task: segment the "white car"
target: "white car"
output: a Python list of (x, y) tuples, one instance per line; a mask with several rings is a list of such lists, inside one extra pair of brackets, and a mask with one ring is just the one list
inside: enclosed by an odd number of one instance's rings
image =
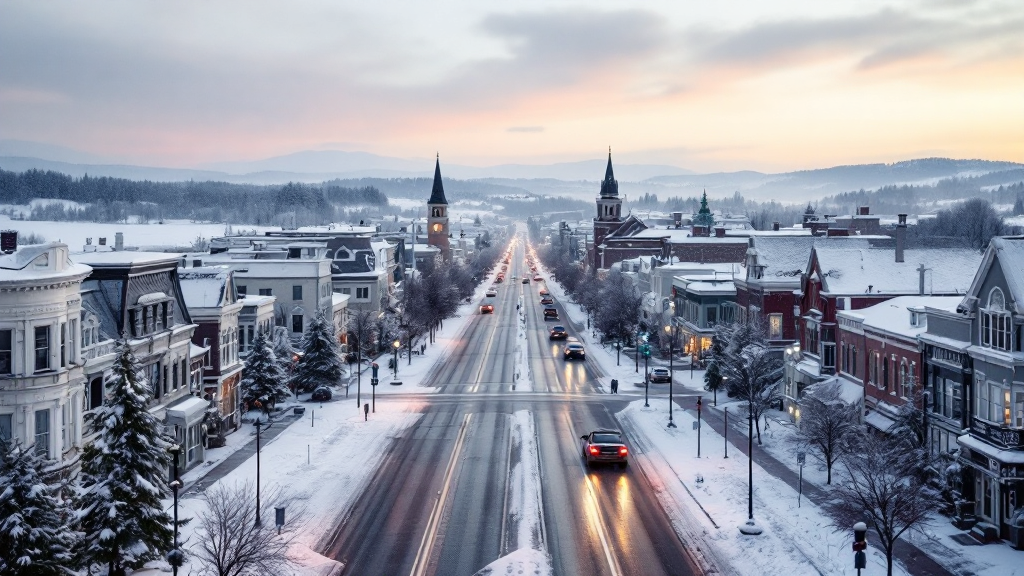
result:
[(493, 289), (490, 289), (486, 291), (486, 297), (496, 297), (497, 295), (497, 291)]

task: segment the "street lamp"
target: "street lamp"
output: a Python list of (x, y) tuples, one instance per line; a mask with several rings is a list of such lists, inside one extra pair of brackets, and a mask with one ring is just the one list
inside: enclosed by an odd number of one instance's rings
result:
[(394, 376), (397, 380), (398, 368), (398, 352), (401, 345), (400, 341), (396, 338), (392, 344), (394, 352)]
[(670, 355), (669, 353), (670, 365), (669, 374), (670, 378), (669, 419), (668, 428), (676, 428), (673, 417), (674, 407), (673, 387), (674, 381), (674, 357), (675, 325), (665, 326), (665, 330), (669, 335), (669, 341)]
[(753, 424), (754, 422), (752, 413), (748, 409), (748, 519), (740, 528), (741, 533), (745, 535), (760, 535), (763, 529), (754, 522), (753, 512), (753, 488), (752, 484), (753, 476), (752, 456), (753, 444)]
[(261, 524), (260, 482), (260, 458), (261, 436), (261, 427), (265, 426), (268, 430), (272, 425), (271, 421), (265, 425), (258, 415), (254, 422), (256, 429), (256, 509), (255, 526), (260, 528)]
[(174, 533), (173, 538), (173, 546), (167, 555), (167, 561), (172, 567), (173, 575), (177, 576), (178, 572), (178, 568), (184, 564), (184, 553), (180, 550), (178, 540), (178, 502), (179, 490), (182, 486), (179, 476), (179, 458), (181, 451), (181, 447), (178, 443), (168, 447), (168, 452), (172, 455), (173, 461), (173, 479), (169, 485), (173, 492), (174, 521), (173, 526)]

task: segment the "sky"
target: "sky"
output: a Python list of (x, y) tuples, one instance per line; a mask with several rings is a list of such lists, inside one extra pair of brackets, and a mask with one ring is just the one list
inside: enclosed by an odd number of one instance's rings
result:
[(701, 172), (748, 169), (776, 171), (938, 156), (1024, 162), (1024, 3), (1019, 0), (870, 0), (572, 1), (417, 0), (268, 2), (264, 1), (5, 1), (0, 4), (0, 138), (59, 145), (129, 163), (193, 168), (218, 161), (255, 160), (305, 150), (347, 150), (406, 158), (432, 158), (438, 151), (446, 162), (482, 166), (505, 163), (541, 164), (599, 158), (611, 146), (618, 162), (673, 165)]

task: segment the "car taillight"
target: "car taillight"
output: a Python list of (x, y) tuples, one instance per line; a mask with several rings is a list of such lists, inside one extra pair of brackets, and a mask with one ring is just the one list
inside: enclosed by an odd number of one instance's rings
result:
[(590, 446), (589, 450), (592, 455), (597, 455), (600, 453), (600, 449), (598, 447), (594, 446)]
[(623, 446), (619, 448), (619, 455), (622, 456), (626, 456), (628, 455), (628, 451), (627, 447)]

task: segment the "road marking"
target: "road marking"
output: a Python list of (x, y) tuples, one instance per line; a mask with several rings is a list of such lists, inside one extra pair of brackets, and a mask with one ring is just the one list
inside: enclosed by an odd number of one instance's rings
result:
[[(595, 489), (584, 459), (581, 454), (580, 460), (583, 471), (585, 481), (590, 499), (590, 504), (593, 509), (593, 517), (597, 519), (593, 526), (596, 529), (610, 572), (614, 576), (618, 576), (622, 573), (617, 561), (612, 552), (604, 526), (605, 521), (601, 512)], [(577, 439), (577, 448), (579, 438), (569, 417), (568, 412), (564, 414), (569, 429), (573, 432), (573, 437)]]
[(458, 457), (461, 452), (468, 427), (472, 414), (467, 412), (459, 431), (455, 446), (446, 469), (443, 486), (439, 496), (435, 501), (411, 572), (410, 576), (423, 576), (426, 572), (436, 537), (437, 530), (454, 475), (454, 470), (458, 462)]

